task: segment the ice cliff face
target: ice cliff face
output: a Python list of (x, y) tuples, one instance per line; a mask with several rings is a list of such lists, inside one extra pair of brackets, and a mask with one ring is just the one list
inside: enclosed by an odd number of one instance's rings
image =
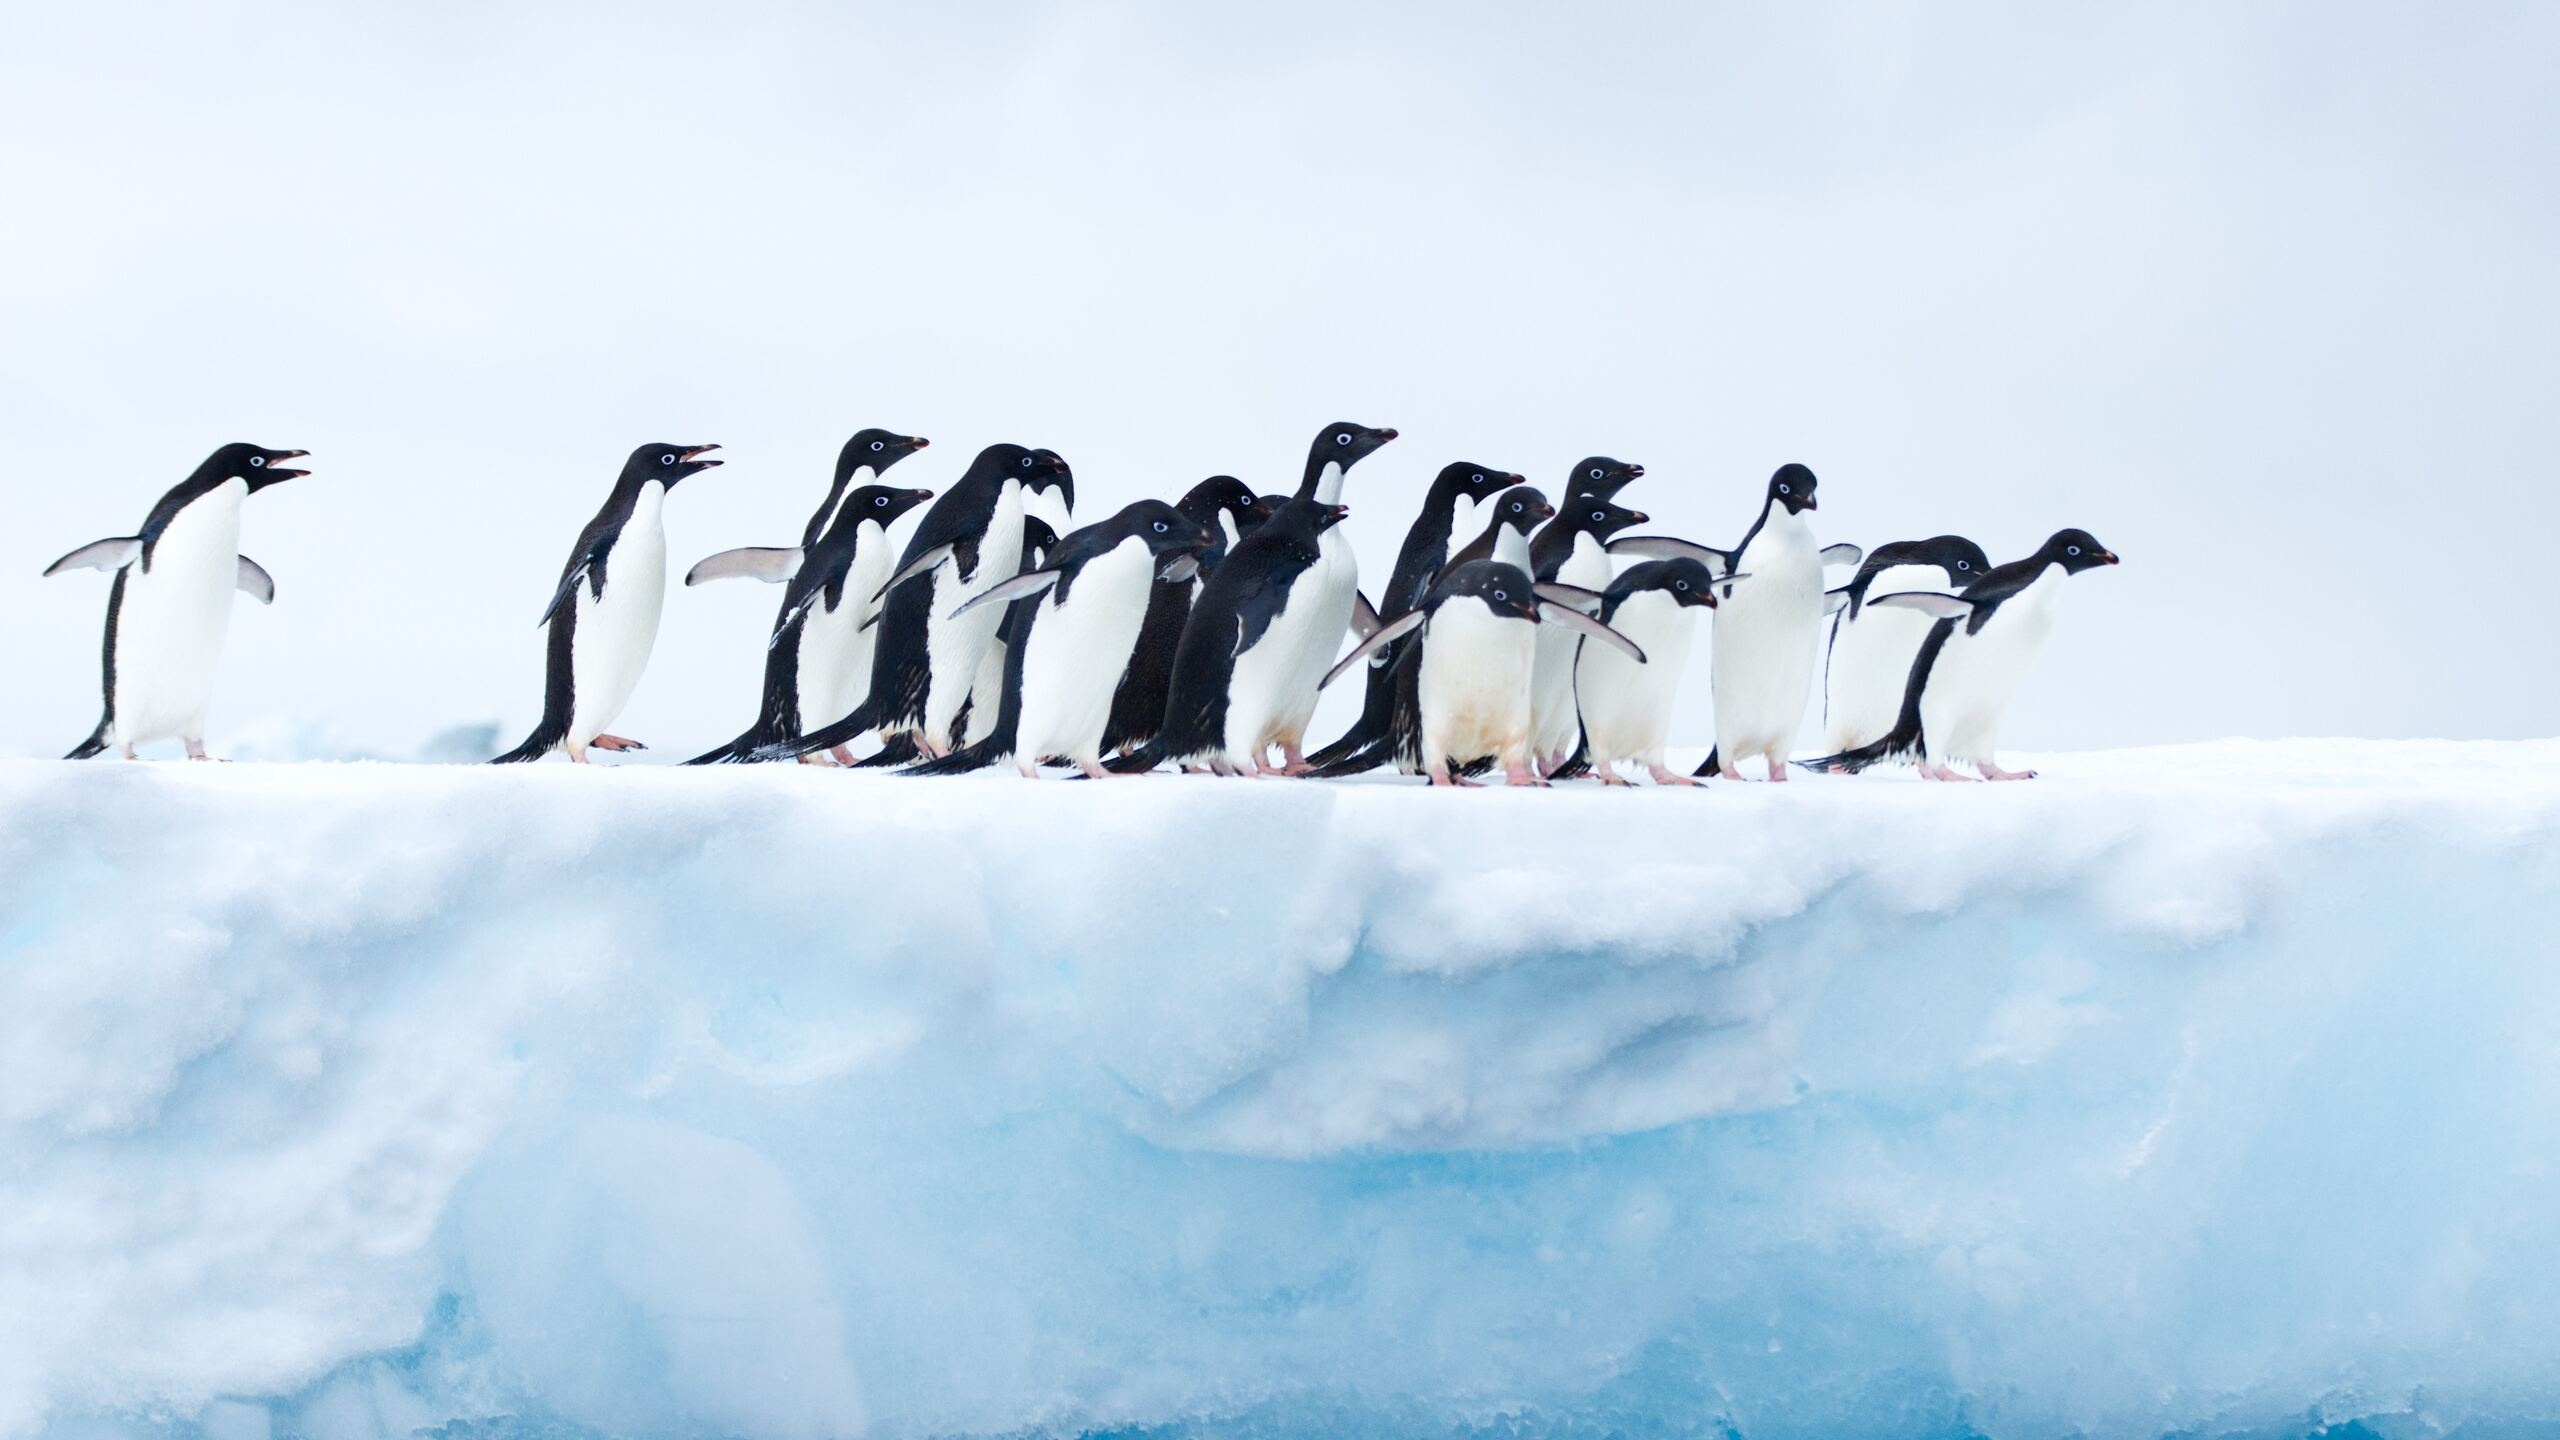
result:
[(1393, 784), (932, 782), (801, 772), (0, 763), (0, 1437), (144, 1430), (233, 1439), (453, 1432), (895, 1436), (1145, 1427), (1236, 1433), (2168, 1434), (2371, 1417), (2390, 1434), (2560, 1418), (2560, 745), (2229, 745), (2058, 758), (2036, 785), (1950, 788), (1870, 779), (1658, 793), (1429, 794)]

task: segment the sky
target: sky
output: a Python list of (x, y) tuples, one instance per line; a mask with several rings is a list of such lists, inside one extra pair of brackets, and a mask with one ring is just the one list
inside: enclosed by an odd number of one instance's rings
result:
[[(37, 577), (57, 554), (136, 527), (154, 499), (225, 441), (310, 449), (314, 473), (251, 502), (242, 546), (276, 577), (274, 607), (237, 606), (210, 740), (291, 728), (391, 751), (458, 721), (527, 729), (541, 708), (540, 615), (571, 542), (636, 444), (720, 442), (729, 464), (679, 488), (667, 507), (671, 570), (724, 547), (794, 539), (845, 436), (873, 424), (933, 439), (894, 479), (941, 488), (988, 442), (1050, 446), (1074, 464), (1084, 520), (1223, 471), (1286, 490), (1319, 426), (1341, 418), (1403, 431), (1347, 487), (1364, 575), (1382, 577), (1429, 476), (1455, 458), (1518, 470), (1551, 490), (1591, 452), (1648, 467), (1623, 497), (1667, 532), (1730, 545), (1781, 462), (1818, 471), (1822, 538), (1872, 544), (1955, 530), (2012, 559), (2063, 525), (2091, 529), (2126, 562), (2080, 578), (2006, 733), (2016, 749), (2077, 749), (2248, 735), (2521, 737), (2551, 733), (2560, 687), (2538, 635), (2550, 588), (2531, 549), (2555, 529), (2550, 417), (2560, 366), (2560, 7), (2537, 5), (1155, 6), (43, 6), (5, 0), (13, 61), (0, 110), (0, 399), (9, 523), (0, 527), (0, 753), (59, 754), (95, 724), (105, 576)], [(775, 591), (736, 582), (670, 593), (651, 670), (615, 730), (679, 754), (710, 748), (750, 720)], [(1674, 734), (1707, 738), (1703, 662)]]

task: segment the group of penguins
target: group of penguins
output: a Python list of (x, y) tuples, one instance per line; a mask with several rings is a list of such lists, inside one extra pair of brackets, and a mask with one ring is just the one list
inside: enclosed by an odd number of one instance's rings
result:
[[(1072, 469), (1052, 450), (990, 444), (945, 493), (881, 483), (927, 440), (870, 428), (851, 437), (797, 545), (729, 549), (692, 567), (686, 585), (743, 576), (782, 585), (755, 723), (693, 764), (794, 759), (946, 776), (1010, 762), (1028, 777), (1055, 763), (1094, 777), (1150, 771), (1341, 776), (1387, 767), (1457, 786), (1497, 768), (1513, 786), (1581, 776), (1685, 786), (1756, 756), (1781, 781), (1821, 661), (1829, 753), (1803, 767), (1848, 773), (1907, 759), (1933, 780), (2029, 778), (1996, 762), (2001, 716), (2048, 630), (2062, 580), (2118, 558), (2082, 529), (2060, 530), (2028, 557), (1994, 567), (1974, 542), (1953, 534), (1862, 549), (1816, 541), (1817, 477), (1800, 463), (1779, 467), (1747, 532), (1730, 548), (1628, 531), (1649, 517), (1616, 501), (1644, 467), (1597, 455), (1578, 462), (1553, 498), (1515, 474), (1461, 461), (1438, 472), (1373, 604), (1341, 525), (1346, 477), (1399, 432), (1339, 422), (1316, 434), (1294, 494), (1265, 496), (1224, 474), (1074, 529)], [(112, 571), (103, 650), (104, 716), (69, 759), (175, 738), (201, 760), (205, 716), (235, 590), (271, 603), (273, 580), (238, 549), (242, 500), (305, 471), (285, 466), (308, 452), (232, 444), (159, 499), (138, 533), (86, 544), (47, 568)], [(532, 734), (494, 763), (644, 748), (608, 731), (635, 690), (654, 644), (667, 587), (663, 503), (679, 481), (721, 464), (714, 445), (645, 445), (632, 452), (603, 506), (580, 534), (539, 623), (547, 627), (545, 709)], [(1710, 614), (1715, 748), (1692, 776), (1666, 766), (1671, 712), (1701, 610)], [(1366, 687), (1361, 717), (1331, 744), (1306, 744), (1320, 690), (1357, 671)], [(891, 525), (931, 502), (894, 556)], [(1455, 545), (1461, 499), (1482, 531)]]

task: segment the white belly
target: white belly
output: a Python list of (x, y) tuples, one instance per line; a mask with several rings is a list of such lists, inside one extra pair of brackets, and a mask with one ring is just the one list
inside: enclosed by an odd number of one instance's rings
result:
[(1581, 725), (1589, 740), (1591, 762), (1596, 770), (1627, 760), (1663, 767), (1674, 704), (1696, 627), (1696, 612), (1657, 592), (1635, 594), (1620, 605), (1610, 623), (1637, 644), (1649, 658), (1641, 665), (1608, 645), (1583, 645), (1575, 675)]
[(1927, 756), (1931, 759), (1993, 760), (2006, 709), (2049, 632), (2063, 571), (2051, 566), (2035, 583), (2001, 605), (1978, 635), (1966, 635), (1961, 621), (1937, 657), (1922, 698), (1921, 713)]
[(1023, 662), (1020, 718), (1016, 735), (1016, 754), (1037, 758), (1060, 756), (1082, 763), (1097, 762), (1113, 699), (1133, 653), (1151, 594), (1154, 564), (1143, 542), (1132, 539), (1084, 565), (1064, 607), (1045, 597)]
[[(954, 620), (950, 613), (980, 593), (1018, 574), (1023, 534), (1023, 499), (1019, 483), (1006, 481), (980, 545), (976, 573), (964, 582), (951, 562), (933, 571), (933, 592), (927, 618), (926, 646), (931, 676), (925, 699), (925, 730), (937, 740), (949, 736), (951, 723), (975, 686), (1007, 606), (990, 603)], [(993, 708), (993, 691), (983, 705)]]
[(1274, 623), (1272, 632), (1293, 658), (1268, 736), (1269, 743), (1302, 744), (1317, 703), (1321, 679), (1340, 653), (1350, 625), (1358, 584), (1358, 563), (1350, 541), (1337, 526), (1319, 537), (1320, 557), (1293, 585), (1289, 606)]
[(848, 569), (839, 604), (833, 612), (824, 612), (822, 600), (804, 623), (798, 676), (800, 717), (805, 728), (819, 728), (849, 714), (868, 696), (877, 630), (859, 627), (880, 608), (872, 599), (888, 577), (896, 553), (879, 523), (865, 520), (858, 526), (858, 547)]
[[(1912, 662), (1935, 619), (1919, 612), (1866, 604), (1853, 621), (1843, 612), (1826, 658), (1825, 750), (1835, 753), (1867, 745), (1887, 734), (1898, 718)], [(1865, 594), (1868, 601), (1901, 591), (1944, 591), (1949, 583), (1945, 571), (1935, 566), (1893, 566), (1874, 575)]]
[(634, 692), (653, 648), (662, 613), (665, 584), (665, 540), (662, 522), (663, 487), (653, 480), (643, 485), (630, 514), (606, 557), (605, 592), (600, 598), (583, 578), (575, 593), (577, 615), (572, 650), (573, 698), (567, 744), (581, 748), (611, 727)]
[(1537, 626), (1515, 617), (1496, 617), (1479, 600), (1457, 599), (1441, 607), (1430, 622), (1418, 679), (1425, 766), (1444, 760), (1457, 764), (1492, 755), (1508, 766), (1525, 762), (1528, 752), (1531, 681)]
[(1755, 754), (1781, 761), (1792, 747), (1807, 703), (1822, 621), (1822, 570), (1818, 553), (1801, 526), (1784, 526), (1774, 516), (1736, 566), (1746, 576), (1714, 612), (1711, 668), (1717, 745), (1725, 764)]
[(1299, 673), (1299, 654), (1284, 644), (1274, 642), (1280, 627), (1276, 620), (1257, 643), (1236, 658), (1230, 679), (1225, 734), (1225, 756), (1230, 762), (1258, 761), (1264, 748), (1277, 738), (1283, 717), (1289, 712)]
[(155, 546), (147, 575), (138, 560), (123, 572), (124, 592), (117, 619), (112, 739), (127, 746), (174, 738), (201, 740), (237, 582), (241, 500), (248, 494), (245, 482), (233, 480), (196, 499), (173, 518)]
[[(1575, 701), (1575, 657), (1581, 641), (1579, 633), (1558, 625), (1538, 625), (1532, 699), (1532, 754), (1557, 758), (1569, 752), (1577, 740), (1578, 718)], [(1614, 564), (1600, 542), (1583, 533), (1557, 572), (1558, 581), (1592, 590), (1604, 590), (1613, 578)]]

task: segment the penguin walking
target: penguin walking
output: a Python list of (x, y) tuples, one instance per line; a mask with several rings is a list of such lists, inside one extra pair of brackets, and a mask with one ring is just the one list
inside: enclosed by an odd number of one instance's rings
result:
[[(1154, 586), (1137, 642), (1114, 699), (1101, 748), (1108, 752), (1124, 752), (1153, 737), (1161, 727), (1176, 651), (1198, 589), (1205, 579)], [(1217, 528), (1221, 541), (1201, 563), (1206, 573), (1251, 530), (1270, 518), (1277, 509), (1232, 476), (1218, 475), (1198, 483), (1173, 505), (1186, 521)]]
[(1612, 553), (1702, 560), (1728, 573), (1749, 571), (1748, 585), (1724, 584), (1712, 625), (1712, 674), (1716, 746), (1695, 774), (1740, 780), (1737, 762), (1751, 755), (1764, 756), (1769, 780), (1784, 781), (1787, 757), (1808, 700), (1821, 617), (1845, 601), (1845, 595), (1824, 593), (1823, 572), (1825, 565), (1856, 566), (1863, 554), (1855, 545), (1818, 546), (1805, 516), (1817, 508), (1815, 473), (1801, 464), (1789, 463), (1776, 470), (1765, 488), (1763, 508), (1741, 544), (1728, 552), (1669, 537), (1630, 537), (1611, 544)]
[[(1141, 773), (1169, 760), (1179, 765), (1201, 765), (1220, 775), (1260, 775), (1266, 756), (1276, 690), (1270, 680), (1279, 667), (1263, 652), (1274, 645), (1275, 619), (1304, 598), (1294, 594), (1320, 560), (1322, 537), (1349, 515), (1348, 508), (1293, 497), (1270, 519), (1241, 540), (1203, 584), (1179, 645), (1161, 732), (1108, 765), (1116, 773)], [(1256, 689), (1245, 695), (1248, 674)]]
[[(1406, 636), (1371, 654), (1387, 668), (1391, 702), (1384, 725), (1364, 735), (1360, 746), (1311, 770), (1316, 778), (1338, 778), (1393, 764), (1405, 773), (1417, 773), (1422, 763), (1418, 681), (1424, 636), (1406, 631)], [(1430, 580), (1468, 563), (1497, 560), (1525, 571), (1532, 565), (1529, 534), (1557, 513), (1537, 487), (1520, 484), (1498, 494), (1489, 505), (1479, 507), (1486, 515), (1481, 532), (1456, 552)]]
[[(1443, 467), (1426, 493), (1421, 509), (1408, 529), (1387, 582), (1380, 591), (1374, 614), (1382, 621), (1392, 621), (1415, 609), (1448, 561), (1459, 501), (1466, 501), (1472, 510), (1500, 491), (1524, 483), (1521, 476), (1463, 460)], [(1367, 673), (1362, 714), (1338, 739), (1307, 756), (1310, 766), (1320, 768), (1346, 758), (1389, 732), (1395, 697), (1394, 665), (1402, 642), (1373, 655)]]
[(938, 760), (925, 761), (907, 774), (956, 775), (989, 766), (1010, 755), (1026, 778), (1036, 778), (1041, 760), (1059, 756), (1091, 778), (1107, 778), (1099, 759), (1116, 689), (1144, 627), (1154, 591), (1187, 586), (1224, 539), (1214, 521), (1193, 520), (1162, 500), (1134, 502), (1109, 519), (1067, 535), (1035, 568), (992, 587), (962, 607), (1010, 606), (1005, 629), (1006, 668), (989, 735)]
[(1940, 535), (1926, 540), (1891, 542), (1871, 552), (1844, 590), (1845, 603), (1833, 613), (1825, 655), (1823, 728), (1826, 749), (1833, 754), (1856, 749), (1884, 737), (1897, 721), (1912, 662), (1932, 625), (1929, 616), (1905, 607), (1870, 607), (1866, 598), (1897, 592), (1962, 591), (1990, 567), (1980, 546), (1960, 535)]
[[(1358, 597), (1358, 564), (1348, 537), (1328, 526), (1319, 533), (1320, 556), (1309, 572), (1288, 589), (1288, 604), (1270, 622), (1270, 639), (1250, 655), (1236, 656), (1232, 715), (1259, 732), (1259, 744), (1280, 747), (1282, 774), (1304, 774), (1308, 767), (1303, 754), (1305, 732), (1317, 702), (1319, 685), (1351, 624)], [(1338, 506), (1345, 478), (1352, 467), (1398, 436), (1397, 430), (1339, 422), (1322, 429), (1312, 443), (1294, 503), (1316, 507)]]
[(524, 742), (490, 763), (523, 763), (563, 748), (574, 763), (587, 763), (587, 746), (618, 752), (646, 748), (638, 742), (606, 732), (633, 693), (652, 650), (662, 613), (665, 585), (665, 541), (662, 513), (666, 493), (683, 478), (724, 462), (699, 458), (719, 445), (648, 444), (632, 451), (605, 503), (577, 538), (554, 594), (537, 624), (547, 627), (545, 700), (542, 717)]
[[(951, 725), (956, 747), (984, 742), (994, 731), (1000, 715), (1007, 662), (1013, 636), (1012, 622), (1018, 618), (1012, 605), (1003, 607), (994, 637), (982, 655), (967, 698)], [(1023, 523), (1024, 535), (1016, 577), (1040, 568), (1062, 542), (1054, 529), (1041, 516), (1026, 512)]]
[(1542, 786), (1548, 783), (1531, 765), (1530, 687), (1538, 628), (1559, 625), (1611, 645), (1641, 665), (1645, 653), (1624, 635), (1573, 607), (1573, 602), (1593, 598), (1569, 586), (1537, 586), (1520, 567), (1488, 560), (1453, 566), (1432, 589), (1422, 607), (1383, 627), (1351, 651), (1323, 678), (1326, 684), (1365, 662), (1369, 655), (1409, 634), (1424, 632), (1428, 641), (1419, 654), (1417, 685), (1422, 765), (1434, 786), (1473, 785), (1451, 767), (1490, 756), (1500, 763), (1510, 786)]
[(1625, 762), (1641, 765), (1657, 785), (1695, 786), (1697, 780), (1668, 768), (1666, 754), (1672, 711), (1694, 635), (1697, 609), (1715, 607), (1716, 576), (1701, 560), (1678, 558), (1637, 563), (1615, 579), (1606, 590), (1599, 618), (1643, 650), (1646, 662), (1635, 665), (1612, 648), (1585, 646), (1579, 651), (1574, 677), (1575, 695), (1590, 766), (1604, 784), (1630, 785), (1615, 767)]
[[(1605, 591), (1615, 576), (1615, 563), (1604, 546), (1616, 534), (1651, 517), (1618, 504), (1595, 487), (1572, 495), (1530, 541), (1531, 573), (1536, 581), (1565, 584), (1596, 593)], [(1532, 756), (1541, 773), (1552, 776), (1563, 767), (1580, 740), (1574, 678), (1581, 637), (1563, 626), (1546, 626), (1537, 631), (1537, 651), (1532, 689)], [(1604, 465), (1640, 476), (1643, 469), (1596, 457), (1577, 469), (1577, 485), (1588, 475), (1609, 473)]]
[(115, 747), (129, 760), (141, 744), (180, 738), (191, 760), (205, 760), (204, 727), (236, 590), (271, 604), (275, 586), (263, 567), (239, 552), (241, 502), (266, 487), (310, 473), (279, 463), (307, 456), (306, 450), (274, 450), (236, 442), (218, 449), (154, 504), (138, 534), (103, 539), (78, 548), (46, 567), (45, 577), (81, 568), (113, 571), (102, 646), (103, 713), (97, 728), (64, 758), (83, 759)]
[(982, 449), (965, 474), (926, 511), (885, 588), (866, 699), (852, 710), (815, 731), (757, 752), (760, 759), (794, 756), (831, 748), (875, 729), (889, 742), (910, 734), (916, 751), (929, 759), (945, 755), (962, 736), (954, 726), (971, 695), (1003, 615), (999, 607), (982, 607), (962, 617), (955, 613), (972, 598), (1019, 572), (1028, 497), (1050, 493), (1069, 512), (1073, 503), (1072, 470), (1054, 452), (998, 443)]
[(2000, 726), (2017, 687), (2050, 632), (2063, 579), (2120, 559), (2083, 529), (2059, 530), (2030, 557), (1986, 570), (1959, 594), (1901, 592), (1867, 598), (1866, 607), (1909, 608), (1936, 619), (1913, 661), (1896, 725), (1885, 737), (1860, 747), (1802, 763), (1811, 770), (1853, 774), (1887, 760), (1916, 758), (1925, 778), (1943, 781), (1971, 780), (1950, 767), (1959, 760), (1993, 781), (2032, 779), (2036, 772), (2004, 770), (1995, 762)]

